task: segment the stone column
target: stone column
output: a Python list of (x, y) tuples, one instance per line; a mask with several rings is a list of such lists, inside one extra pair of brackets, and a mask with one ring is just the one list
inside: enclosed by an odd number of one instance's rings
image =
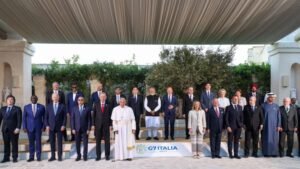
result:
[(9, 92), (13, 94), (16, 98), (16, 105), (23, 107), (26, 103), (30, 101), (30, 97), (32, 93), (32, 85), (31, 68), (32, 70), (31, 61), (31, 57), (34, 52), (34, 48), (24, 40), (0, 40), (0, 82), (1, 98), (1, 102), (5, 94), (3, 91)]
[(33, 82), (35, 89), (35, 95), (39, 98), (38, 102), (44, 105), (45, 105), (46, 99), (45, 101), (46, 95), (46, 83), (45, 76), (43, 75), (36, 75), (38, 76), (33, 76)]
[[(295, 42), (279, 42), (274, 44), (269, 47), (269, 62), (271, 66), (271, 91), (278, 95), (277, 96), (276, 102), (280, 104), (281, 105), (284, 97), (289, 97), (293, 96), (295, 92), (294, 89), (296, 89), (296, 93), (299, 93), (300, 89), (300, 86), (295, 85), (297, 84), (295, 80), (296, 78), (293, 74), (293, 73), (292, 69), (294, 65), (300, 63), (300, 45)], [(297, 98), (299, 103), (300, 97), (298, 94)]]

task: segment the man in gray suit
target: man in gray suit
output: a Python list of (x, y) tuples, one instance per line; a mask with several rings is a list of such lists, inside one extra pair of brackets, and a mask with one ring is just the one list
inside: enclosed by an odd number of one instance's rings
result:
[(284, 153), (284, 149), (286, 137), (287, 135), (287, 150), (286, 155), (289, 157), (293, 158), (292, 152), (293, 148), (294, 138), (294, 132), (298, 131), (297, 130), (298, 124), (297, 111), (295, 107), (291, 105), (291, 99), (287, 97), (283, 99), (283, 104), (280, 108), (281, 120), (281, 125), (282, 127), (280, 131), (279, 140), (280, 138), (279, 147), (279, 153), (280, 157), (283, 157)]

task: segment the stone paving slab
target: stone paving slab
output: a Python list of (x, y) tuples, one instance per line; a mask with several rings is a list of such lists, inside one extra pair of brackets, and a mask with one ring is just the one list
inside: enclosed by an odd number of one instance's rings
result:
[(300, 169), (300, 158), (297, 157), (292, 159), (293, 158), (253, 158), (241, 159), (241, 160), (225, 158), (219, 159), (213, 159), (205, 157), (199, 159), (195, 159), (187, 157), (182, 158), (141, 158), (135, 159), (131, 162), (125, 161), (119, 161), (115, 162), (103, 160), (96, 162), (93, 158), (86, 162), (82, 161), (76, 162), (72, 159), (65, 160), (61, 162), (56, 161), (54, 162), (48, 162), (45, 160), (41, 162), (33, 162), (29, 163), (25, 161), (20, 161), (17, 163), (11, 163), (0, 164), (1, 169), (54, 169), (95, 169), (97, 168), (106, 169), (153, 169), (157, 168), (162, 169), (223, 169), (264, 169)]

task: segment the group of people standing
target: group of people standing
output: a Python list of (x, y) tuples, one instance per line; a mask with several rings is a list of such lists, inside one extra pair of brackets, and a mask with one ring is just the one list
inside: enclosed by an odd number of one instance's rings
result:
[[(72, 91), (65, 96), (63, 91), (59, 89), (59, 83), (53, 82), (51, 90), (47, 91), (45, 106), (38, 103), (38, 97), (33, 95), (31, 99), (31, 103), (24, 106), (23, 113), (21, 108), (15, 105), (15, 97), (11, 95), (7, 96), (6, 101), (7, 105), (2, 107), (0, 111), (0, 126), (2, 122), (2, 131), (4, 143), (4, 156), (2, 163), (10, 161), (11, 147), (13, 163), (18, 161), (18, 143), (21, 126), (28, 135), (30, 156), (28, 162), (36, 160), (41, 162), (42, 142), (41, 138), (43, 130), (48, 133), (51, 150), (51, 156), (48, 161), (56, 161), (56, 146), (58, 161), (63, 161), (63, 141), (75, 141), (77, 153), (76, 161), (83, 160), (88, 161), (88, 145), (90, 132), (94, 131), (96, 142), (96, 161), (101, 160), (101, 141), (104, 140), (105, 146), (105, 160), (110, 160), (110, 134), (113, 133), (115, 137), (115, 160), (132, 160), (135, 147), (135, 140), (139, 140), (141, 115), (145, 112), (145, 122), (147, 130), (147, 140), (159, 140), (158, 131), (160, 124), (160, 116), (164, 117), (164, 140), (175, 140), (174, 129), (178, 100), (173, 91), (173, 87), (167, 87), (165, 96), (161, 97), (157, 94), (154, 87), (148, 87), (148, 96), (142, 97), (137, 86), (133, 88), (130, 96), (123, 95), (121, 88), (116, 87), (114, 95), (109, 98), (100, 82), (96, 91), (92, 93), (90, 103), (86, 104), (86, 99), (83, 93), (79, 91), (76, 83), (71, 84)], [(245, 158), (250, 155), (250, 145), (252, 140), (252, 156), (257, 157), (259, 138), (261, 132), (262, 154), (267, 157), (274, 156), (283, 156), (286, 137), (288, 145), (286, 155), (292, 157), (294, 132), (298, 131), (298, 118), (299, 110), (295, 104), (295, 99), (292, 104), (290, 98), (285, 98), (281, 107), (274, 103), (275, 94), (267, 93), (267, 99), (264, 103), (261, 95), (257, 91), (257, 86), (252, 84), (251, 91), (246, 98), (241, 96), (241, 91), (237, 90), (234, 96), (229, 100), (224, 89), (219, 90), (219, 98), (211, 89), (211, 84), (207, 83), (204, 90), (199, 97), (194, 92), (194, 87), (189, 87), (183, 99), (182, 111), (186, 124), (186, 139), (191, 139), (192, 150), (194, 158), (198, 158), (202, 148), (204, 135), (209, 135), (212, 158), (220, 158), (220, 148), (222, 133), (227, 133), (228, 149), (229, 157), (240, 159), (238, 152), (242, 129), (245, 129)], [(69, 125), (71, 130), (71, 138), (69, 139), (66, 130)], [(80, 148), (83, 143), (83, 155)]]

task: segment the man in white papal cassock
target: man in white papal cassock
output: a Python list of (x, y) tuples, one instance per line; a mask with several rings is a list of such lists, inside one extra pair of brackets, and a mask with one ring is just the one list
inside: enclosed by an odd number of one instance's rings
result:
[(126, 100), (125, 98), (121, 98), (119, 102), (119, 106), (118, 106), (113, 109), (111, 118), (113, 126), (113, 130), (115, 134), (115, 156), (114, 154), (115, 160), (113, 161), (120, 160), (124, 160), (131, 161), (133, 157), (133, 155), (135, 148), (135, 135), (136, 125), (134, 113), (132, 109), (130, 107), (126, 106)]

